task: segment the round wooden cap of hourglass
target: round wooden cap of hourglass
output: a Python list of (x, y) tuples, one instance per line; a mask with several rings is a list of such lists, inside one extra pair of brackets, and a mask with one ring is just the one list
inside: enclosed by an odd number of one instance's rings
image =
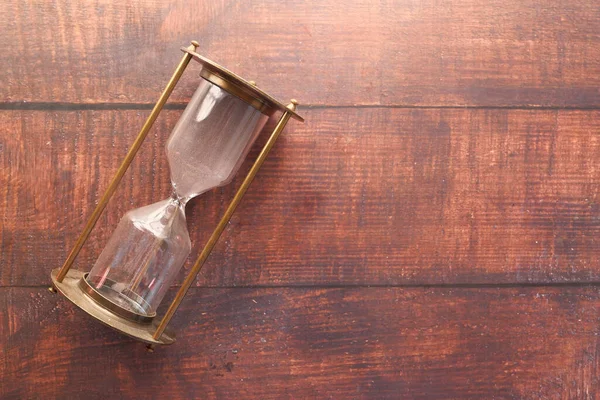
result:
[(181, 50), (191, 55), (193, 59), (200, 63), (203, 67), (200, 75), (205, 79), (246, 102), (265, 114), (270, 115), (277, 111), (286, 112), (290, 113), (293, 118), (300, 121), (305, 121), (302, 117), (294, 111), (265, 92), (257, 87), (255, 82), (246, 80), (213, 61), (202, 56), (195, 51), (198, 46), (197, 42), (193, 41), (191, 47), (182, 47)]

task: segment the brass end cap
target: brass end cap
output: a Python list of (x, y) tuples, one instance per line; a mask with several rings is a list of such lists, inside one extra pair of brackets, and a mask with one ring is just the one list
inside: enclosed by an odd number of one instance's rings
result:
[(51, 285), (48, 289), (50, 292), (56, 294), (57, 292), (56, 288), (52, 286)]
[(195, 40), (192, 40), (191, 43), (195, 48), (199, 47), (199, 42)]

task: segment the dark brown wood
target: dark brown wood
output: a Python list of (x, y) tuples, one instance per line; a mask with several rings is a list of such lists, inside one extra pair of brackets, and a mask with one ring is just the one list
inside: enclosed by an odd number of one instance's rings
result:
[[(2, 58), (0, 72), (0, 359), (0, 399), (72, 398), (379, 399), (599, 399), (600, 280), (600, 8), (596, 1), (472, 0), (425, 1), (317, 0), (206, 1), (0, 1)], [(284, 101), (299, 98), (307, 124), (290, 123), (233, 218), (199, 278), (173, 321), (180, 340), (149, 355), (141, 345), (110, 331), (46, 290), (50, 269), (59, 267), (181, 56), (178, 48), (193, 39), (200, 40), (200, 52), (227, 66)], [(124, 211), (165, 198), (171, 192), (163, 143), (198, 82), (198, 66), (191, 66), (162, 116), (79, 258), (80, 269), (89, 269)], [(217, 222), (241, 180), (241, 173), (233, 184), (204, 195), (187, 206), (193, 249), (187, 268)], [(258, 144), (242, 171), (257, 154)]]
[[(0, 12), (4, 19), (2, 50), (5, 62), (0, 70), (0, 99), (13, 102), (84, 102), (153, 103), (180, 57), (179, 47), (196, 38), (201, 44), (200, 51), (285, 100), (292, 95), (305, 104), (348, 105), (478, 105), (498, 106), (531, 105), (581, 107), (600, 106), (600, 35), (600, 8), (595, 1), (475, 0), (427, 1), (313, 0), (286, 2), (275, 0), (256, 2), (213, 1), (203, 2), (125, 1), (44, 1), (2, 1)], [(195, 85), (190, 82), (182, 87), (172, 100), (187, 100)]]
[[(208, 261), (198, 284), (214, 286), (264, 285), (498, 283), (541, 282), (587, 282), (600, 280), (600, 223), (600, 177), (597, 167), (600, 163), (600, 111), (337, 109), (308, 111), (306, 125), (291, 124), (274, 149)], [(0, 214), (2, 219), (0, 264), (11, 266), (0, 270), (2, 285), (40, 285), (48, 282), (50, 269), (59, 267), (148, 112), (115, 111), (50, 112), (8, 111), (0, 113), (0, 125), (4, 127), (0, 160), (4, 174), (0, 175)], [(163, 199), (171, 193), (163, 143), (181, 111), (168, 111), (161, 117), (79, 259), (79, 267), (88, 271), (124, 211)], [(190, 205), (188, 222), (194, 245), (191, 262), (206, 240), (241, 181), (242, 173), (233, 184), (205, 195)]]
[(65, 300), (42, 289), (20, 288), (0, 288), (0, 395), (3, 399), (42, 398), (129, 398), (209, 399), (238, 398), (275, 399), (330, 398), (507, 399), (597, 399), (598, 391), (600, 316), (600, 294), (597, 288), (536, 288), (438, 289), (362, 288), (322, 289), (192, 289), (174, 323), (180, 329), (177, 343), (146, 354), (144, 346), (95, 323)]

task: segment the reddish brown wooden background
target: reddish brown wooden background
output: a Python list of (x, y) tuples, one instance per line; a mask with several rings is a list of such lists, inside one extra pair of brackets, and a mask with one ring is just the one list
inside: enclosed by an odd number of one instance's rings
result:
[[(43, 1), (1, 2), (0, 139), (0, 398), (273, 398), (417, 398), (600, 399), (600, 6), (593, 0), (551, 1), (514, 0), (280, 1)], [(191, 39), (200, 40), (200, 51), (258, 84), (281, 99), (299, 98), (306, 124), (291, 123), (258, 176), (175, 319), (179, 342), (150, 354), (142, 346), (93, 322), (62, 298), (47, 292), (50, 270), (60, 265), (182, 54), (177, 50)], [(78, 268), (89, 269), (123, 212), (166, 197), (170, 191), (163, 144), (196, 84), (198, 68), (194, 65), (186, 74), (78, 260)], [(188, 218), (196, 255), (239, 184), (239, 178), (231, 185), (204, 195), (188, 207)]]

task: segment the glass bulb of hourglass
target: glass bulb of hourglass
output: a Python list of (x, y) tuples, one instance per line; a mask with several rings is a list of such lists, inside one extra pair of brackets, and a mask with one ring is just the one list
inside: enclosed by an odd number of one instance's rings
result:
[(152, 317), (190, 252), (191, 245), (185, 219), (185, 205), (191, 199), (213, 188), (224, 185), (230, 182), (268, 118), (258, 110), (212, 83), (203, 80), (184, 111), (167, 142), (166, 149), (170, 169), (173, 192), (169, 199), (128, 212), (122, 219), (87, 277), (88, 283), (105, 298), (117, 306), (131, 313)]

